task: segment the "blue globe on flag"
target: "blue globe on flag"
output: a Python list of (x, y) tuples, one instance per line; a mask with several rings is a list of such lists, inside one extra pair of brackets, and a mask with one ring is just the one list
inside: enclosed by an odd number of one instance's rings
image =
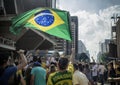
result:
[(39, 11), (36, 15), (35, 13), (35, 18), (34, 19), (36, 23), (42, 26), (48, 26), (52, 25), (54, 21), (54, 17), (50, 11), (51, 10), (44, 10), (40, 12)]

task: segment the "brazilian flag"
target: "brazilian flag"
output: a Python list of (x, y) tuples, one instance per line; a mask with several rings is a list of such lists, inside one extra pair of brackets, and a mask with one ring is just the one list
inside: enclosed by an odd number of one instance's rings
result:
[(34, 9), (26, 12), (17, 16), (12, 19), (12, 26), (10, 27), (10, 31), (14, 34), (19, 34), (24, 27), (32, 29), (40, 30), (51, 35), (61, 38), (71, 41), (70, 31), (69, 27), (70, 29), (69, 18), (69, 12), (62, 10), (50, 8), (36, 8), (38, 9)]

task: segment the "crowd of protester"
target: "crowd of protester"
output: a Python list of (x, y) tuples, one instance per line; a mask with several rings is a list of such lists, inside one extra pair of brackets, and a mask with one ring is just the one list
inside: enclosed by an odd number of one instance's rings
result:
[[(61, 56), (63, 57), (58, 56), (54, 57), (42, 57), (30, 54), (26, 56), (24, 54), (26, 53), (22, 50), (18, 50), (20, 51), (17, 51), (20, 57), (17, 57), (12, 63), (11, 61), (10, 54), (6, 52), (0, 52), (0, 85), (97, 85), (98, 81), (99, 83), (100, 81), (101, 85), (104, 85), (104, 83), (107, 79), (108, 76), (113, 77), (114, 77), (115, 72), (113, 68), (113, 66), (111, 63), (111, 67), (109, 71), (108, 70), (102, 63), (98, 64), (94, 62), (95, 63), (89, 64), (91, 63), (77, 62), (72, 62), (69, 57)], [(114, 83), (112, 84), (114, 85)]]

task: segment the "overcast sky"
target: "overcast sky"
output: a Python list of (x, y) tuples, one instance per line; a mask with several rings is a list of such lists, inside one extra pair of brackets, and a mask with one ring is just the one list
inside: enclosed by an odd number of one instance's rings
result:
[(78, 16), (79, 24), (79, 28), (78, 26), (79, 32), (79, 40), (82, 40), (85, 45), (87, 49), (88, 51), (89, 49), (90, 55), (90, 56), (94, 56), (94, 58), (96, 58), (95, 55), (98, 53), (99, 49), (99, 42), (103, 42), (106, 39), (110, 39), (111, 37), (111, 22), (112, 22), (111, 18), (113, 15), (114, 14), (119, 14), (120, 16), (120, 0), (56, 0), (57, 2), (57, 6), (59, 9), (63, 9), (64, 10), (69, 11), (71, 16)]

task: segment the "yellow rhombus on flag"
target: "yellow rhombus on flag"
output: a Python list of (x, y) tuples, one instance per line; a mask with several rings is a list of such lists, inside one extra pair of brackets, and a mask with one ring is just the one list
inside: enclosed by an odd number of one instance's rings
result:
[(40, 30), (51, 35), (61, 38), (71, 41), (70, 29), (69, 18), (69, 12), (68, 12), (61, 10), (49, 8), (36, 8), (38, 9), (34, 9), (24, 13), (12, 19), (12, 25), (10, 29), (11, 32), (15, 34), (17, 34), (24, 28), (22, 27), (27, 27), (31, 29), (35, 29)]

